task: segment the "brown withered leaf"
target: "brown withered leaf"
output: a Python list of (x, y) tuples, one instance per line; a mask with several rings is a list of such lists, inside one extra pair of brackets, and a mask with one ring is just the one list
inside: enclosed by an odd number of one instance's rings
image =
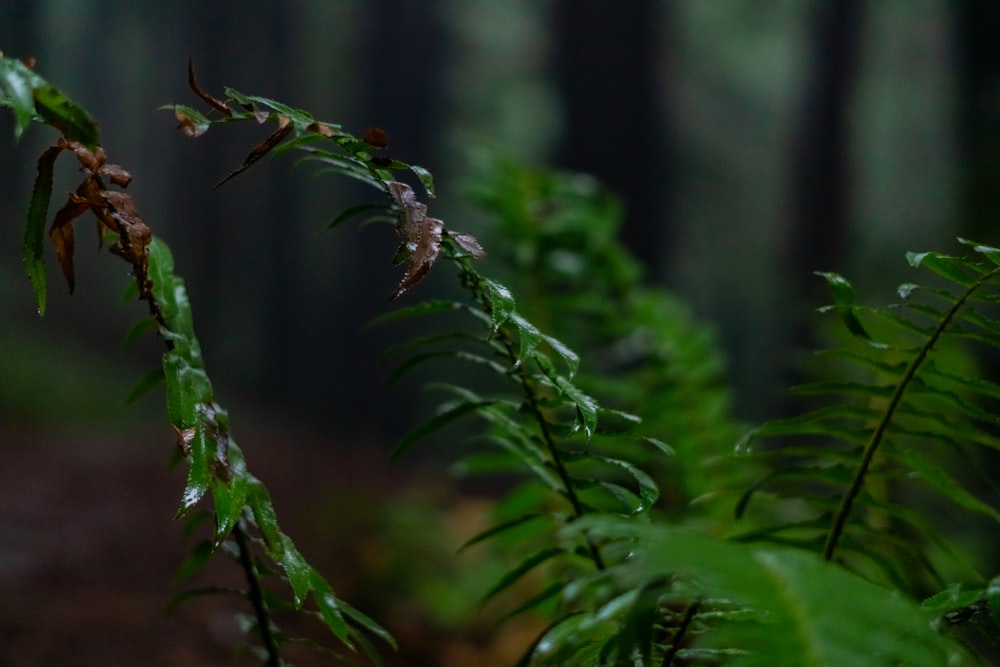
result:
[(457, 245), (475, 259), (481, 259), (486, 256), (486, 252), (478, 240), (472, 235), (465, 233), (447, 232), (447, 236)]
[(417, 199), (416, 195), (410, 186), (404, 183), (392, 181), (387, 183), (390, 194), (403, 212), (402, 220), (396, 229), (402, 243), (396, 256), (408, 257), (407, 267), (403, 278), (390, 296), (391, 301), (419, 282), (428, 272), (438, 257), (445, 227), (440, 219), (426, 217), (427, 207)]
[(68, 285), (70, 293), (75, 289), (75, 277), (73, 257), (75, 248), (74, 231), (74, 224), (77, 218), (93, 208), (92, 204), (87, 198), (74, 193), (69, 193), (67, 202), (55, 215), (53, 223), (49, 231), (49, 236), (58, 261)]
[(92, 151), (81, 143), (67, 140), (61, 137), (57, 144), (62, 148), (72, 150), (84, 170), (92, 174), (96, 173), (103, 167), (106, 160), (106, 154), (103, 148), (99, 146)]
[(276, 130), (263, 141), (252, 149), (241, 165), (227, 176), (215, 186), (215, 190), (225, 183), (247, 169), (260, 159), (279, 144), (293, 131), (294, 127), (288, 117), (282, 116), (278, 116), (278, 129)]
[(410, 186), (402, 182), (390, 181), (387, 186), (391, 195), (396, 203), (403, 209), (406, 222), (406, 230), (399, 230), (402, 236), (406, 237), (419, 225), (426, 215), (427, 207), (417, 199), (416, 194)]
[(196, 434), (196, 429), (192, 427), (183, 429), (178, 428), (176, 425), (170, 424), (176, 433), (177, 439), (176, 444), (184, 456), (190, 455), (191, 451), (191, 445)]
[(384, 130), (380, 128), (372, 126), (367, 129), (363, 136), (363, 141), (368, 144), (376, 148), (382, 149), (387, 148), (389, 140), (388, 133)]
[(205, 93), (199, 86), (196, 80), (193, 63), (193, 59), (189, 58), (188, 67), (188, 80), (189, 86), (192, 90), (197, 95), (211, 107), (219, 111), (228, 117), (232, 117), (232, 111), (225, 102)]
[(400, 262), (407, 260), (407, 268), (403, 278), (389, 299), (395, 299), (408, 289), (417, 284), (427, 274), (439, 255), (443, 238), (446, 234), (464, 251), (476, 259), (480, 259), (487, 254), (477, 239), (470, 234), (449, 232), (441, 220), (427, 217), (427, 206), (419, 201), (413, 189), (408, 185), (401, 182), (391, 181), (386, 183), (390, 195), (403, 212), (403, 216), (396, 229), (401, 242), (395, 256)]
[(311, 131), (326, 137), (332, 137), (336, 136), (335, 130), (327, 124), (322, 122), (314, 121), (307, 126), (307, 130)]
[(407, 249), (410, 253), (406, 271), (403, 278), (390, 296), (390, 300), (397, 298), (407, 290), (421, 281), (433, 265), (439, 255), (443, 235), (445, 227), (443, 221), (435, 218), (425, 217), (420, 224), (417, 232), (415, 241), (407, 243)]
[(130, 184), (132, 177), (130, 173), (119, 165), (115, 164), (105, 164), (98, 170), (98, 174), (106, 177), (115, 185), (124, 188)]
[(75, 192), (70, 193), (65, 204), (55, 215), (49, 231), (50, 240), (71, 293), (75, 286), (74, 256), (75, 244), (75, 221), (89, 210), (97, 219), (99, 245), (108, 230), (118, 237), (111, 250), (132, 265), (141, 290), (148, 289), (148, 262), (147, 247), (152, 239), (151, 231), (140, 218), (131, 196), (123, 192), (104, 189), (101, 177), (105, 177), (114, 185), (125, 187), (131, 182), (131, 175), (119, 165), (106, 163), (106, 152), (99, 146), (92, 150), (79, 143), (61, 139), (55, 148), (72, 150), (80, 163), (85, 176)]
[(119, 240), (109, 249), (115, 254), (123, 258), (131, 264), (140, 285), (145, 285), (148, 271), (148, 262), (147, 247), (152, 241), (152, 232), (138, 214), (131, 196), (125, 193), (115, 191), (101, 190), (98, 194), (104, 205), (100, 211), (96, 211), (101, 222), (117, 233)]

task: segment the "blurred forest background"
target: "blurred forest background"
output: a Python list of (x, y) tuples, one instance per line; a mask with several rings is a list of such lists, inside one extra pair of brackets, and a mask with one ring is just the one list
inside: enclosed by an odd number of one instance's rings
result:
[[(244, 126), (185, 140), (164, 104), (199, 104), (187, 87), (185, 64), (193, 57), (202, 87), (220, 93), (223, 86), (283, 101), (359, 133), (372, 124), (389, 131), (391, 154), (429, 168), (438, 178), (437, 212), (449, 225), (476, 233), (490, 245), (501, 243), (462, 198), (470, 147), (495, 146), (529, 163), (590, 172), (620, 196), (626, 210), (622, 237), (643, 264), (649, 281), (673, 291), (717, 331), (727, 359), (735, 411), (748, 422), (774, 417), (811, 344), (816, 307), (826, 302), (825, 288), (812, 270), (842, 271), (875, 303), (891, 301), (895, 285), (908, 279), (905, 250), (950, 249), (957, 234), (1000, 245), (1000, 38), (1000, 4), (987, 0), (630, 0), (623, 2), (580, 0), (314, 0), (141, 3), (122, 0), (5, 0), (0, 15), (0, 49), (8, 56), (35, 56), (39, 72), (98, 118), (110, 158), (133, 173), (132, 193), (145, 220), (171, 244), (188, 285), (207, 364), (237, 434), (264, 424), (287, 436), (312, 434), (330, 448), (370, 442), (380, 457), (419, 416), (413, 395), (387, 389), (380, 352), (399, 335), (363, 326), (387, 308), (386, 298), (400, 275), (389, 263), (396, 242), (388, 226), (321, 232), (340, 210), (373, 197), (353, 186), (294, 170), (290, 159), (256, 167), (218, 190), (212, 189), (265, 134)], [(158, 397), (122, 409), (130, 384), (157, 364), (162, 348), (153, 338), (123, 353), (122, 334), (143, 313), (132, 304), (118, 305), (126, 281), (121, 263), (78, 242), (77, 295), (68, 296), (51, 260), (49, 313), (40, 321), (20, 261), (21, 231), (38, 155), (54, 136), (36, 127), (15, 147), (9, 115), (0, 116), (0, 433), (119, 437), (139, 433), (161, 463), (172, 441)], [(403, 297), (409, 304), (434, 293), (451, 278), (440, 276)]]
[[(315, 427), (384, 434), (386, 390), (376, 362), (385, 332), (362, 333), (363, 323), (386, 308), (384, 296), (397, 276), (388, 263), (393, 242), (388, 228), (323, 236), (319, 231), (336, 212), (371, 195), (294, 171), (288, 163), (258, 167), (217, 191), (211, 189), (260, 138), (244, 128), (187, 142), (160, 104), (196, 102), (186, 87), (185, 63), (193, 56), (202, 85), (212, 91), (226, 86), (279, 99), (359, 132), (373, 124), (389, 131), (392, 153), (432, 169), (439, 181), (438, 212), (455, 226), (483, 232), (463, 206), (460, 183), (469, 145), (492, 144), (530, 162), (590, 172), (622, 197), (627, 211), (623, 238), (645, 265), (649, 280), (675, 292), (718, 329), (728, 357), (737, 413), (753, 421), (772, 416), (802, 334), (827, 296), (812, 270), (840, 270), (883, 300), (906, 273), (903, 251), (948, 247), (957, 233), (995, 244), (999, 201), (992, 190), (1000, 165), (1000, 46), (995, 38), (1000, 8), (990, 1), (696, 1), (562, 2), (323, 0), (271, 3), (172, 3), (169, 7), (109, 0), (7, 0), (0, 25), (0, 46), (9, 55), (37, 57), (39, 70), (99, 118), (111, 158), (133, 171), (133, 195), (155, 231), (173, 244), (192, 295), (206, 357), (223, 396), (234, 393)], [(38, 322), (16, 250), (37, 154), (50, 138), (40, 131), (3, 150), (2, 245), (10, 250), (0, 260), (4, 350), (0, 383), (0, 414), (4, 423), (44, 415), (30, 404), (57, 391), (37, 376), (47, 363), (66, 374), (106, 353), (117, 368), (142, 358), (115, 347), (135, 312), (115, 306), (119, 281), (103, 276), (121, 267), (82, 252), (78, 294), (69, 299), (57, 282), (47, 320)], [(95, 413), (87, 397), (67, 392), (64, 409), (84, 419)], [(58, 347), (88, 350), (71, 363), (45, 343)], [(10, 118), (3, 117), (2, 136), (10, 137)]]

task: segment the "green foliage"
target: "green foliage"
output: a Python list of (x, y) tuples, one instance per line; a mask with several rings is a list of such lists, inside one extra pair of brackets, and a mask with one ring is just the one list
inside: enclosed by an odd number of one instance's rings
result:
[(643, 431), (669, 442), (676, 456), (667, 459), (638, 448), (629, 455), (664, 484), (664, 505), (690, 520), (691, 500), (702, 499), (698, 510), (707, 512), (707, 497), (735, 481), (721, 478), (738, 472), (721, 466), (742, 431), (730, 416), (723, 361), (711, 330), (695, 321), (683, 303), (665, 291), (643, 284), (640, 267), (617, 239), (623, 213), (618, 201), (587, 175), (533, 169), (489, 150), (476, 150), (466, 188), (475, 203), (495, 223), (496, 251), (510, 268), (509, 279), (523, 309), (579, 351), (588, 363), (574, 381), (603, 402), (641, 418)]
[[(910, 265), (936, 274), (943, 286), (902, 285), (898, 291), (903, 302), (887, 309), (858, 306), (851, 284), (837, 274), (821, 274), (831, 286), (835, 304), (824, 310), (836, 313), (852, 338), (842, 347), (825, 354), (844, 365), (844, 377), (807, 384), (796, 390), (804, 396), (825, 398), (821, 405), (802, 415), (768, 422), (743, 443), (743, 449), (769, 461), (773, 471), (746, 492), (736, 511), (745, 514), (755, 494), (793, 498), (798, 509), (784, 512), (780, 523), (758, 528), (755, 537), (819, 551), (826, 560), (835, 560), (882, 583), (895, 585), (915, 594), (932, 592), (956, 576), (984, 583), (948, 535), (954, 512), (962, 510), (995, 523), (1000, 517), (996, 503), (1000, 490), (990, 471), (989, 461), (997, 448), (995, 402), (1000, 395), (993, 380), (977, 376), (968, 359), (969, 345), (995, 347), (1000, 340), (995, 311), (998, 283), (998, 250), (962, 240), (975, 254), (971, 257), (953, 257), (935, 253), (908, 254)], [(954, 503), (936, 518), (927, 511), (913, 512), (913, 501), (936, 502), (937, 498)], [(764, 441), (759, 448), (754, 439), (782, 436), (780, 447)]]
[[(691, 618), (686, 632), (702, 636), (696, 649), (677, 648), (676, 636), (668, 636), (659, 648), (659, 660), (670, 651), (685, 664), (717, 657), (732, 665), (931, 665), (964, 664), (963, 651), (931, 628), (931, 614), (900, 595), (893, 594), (811, 554), (796, 550), (752, 546), (715, 540), (682, 529), (623, 521), (619, 518), (595, 517), (572, 526), (571, 530), (587, 532), (594, 539), (624, 540), (631, 556), (609, 574), (634, 592), (671, 585), (676, 607)], [(623, 623), (633, 623), (636, 603), (630, 599), (631, 609), (612, 600), (577, 624), (587, 626), (621, 616)], [(577, 664), (571, 659), (553, 664)], [(729, 620), (713, 624), (712, 617)], [(619, 665), (629, 656), (621, 655)]]
[[(389, 138), (375, 127), (359, 137), (280, 102), (227, 89), (222, 99), (201, 91), (189, 67), (190, 86), (210, 110), (170, 105), (183, 133), (191, 138), (232, 122), (270, 123), (273, 128), (223, 183), (270, 155), (296, 151), (302, 162), (373, 186), (380, 200), (352, 206), (332, 219), (331, 228), (356, 219), (390, 220), (400, 239), (392, 261), (405, 266), (392, 300), (415, 288), (434, 266), (448, 264), (465, 298), (432, 299), (387, 313), (376, 322), (384, 327), (411, 318), (443, 322), (441, 331), (399, 344), (398, 380), (420, 367), (449, 374), (432, 388), (444, 396), (438, 410), (401, 439), (394, 455), (443, 442), (459, 421), (474, 421), (454, 469), (466, 475), (496, 475), (506, 482), (488, 527), (469, 536), (465, 548), (490, 548), (507, 560), (504, 573), (482, 588), (482, 603), (505, 604), (502, 620), (529, 614), (545, 620), (534, 640), (524, 647), (521, 665), (960, 665), (990, 659), (990, 646), (966, 644), (971, 626), (996, 645), (1000, 584), (968, 563), (975, 548), (952, 530), (958, 517), (1000, 520), (988, 459), (994, 452), (1000, 384), (976, 374), (966, 345), (998, 347), (1000, 326), (996, 311), (1000, 250), (968, 242), (973, 258), (911, 253), (912, 266), (931, 270), (943, 286), (901, 285), (898, 308), (862, 308), (844, 277), (822, 273), (833, 291), (835, 312), (851, 338), (823, 358), (828, 367), (818, 381), (797, 390), (818, 404), (803, 415), (765, 423), (739, 444), (740, 458), (725, 454), (737, 428), (728, 415), (719, 358), (709, 336), (673, 298), (642, 285), (637, 266), (614, 240), (620, 212), (612, 199), (581, 177), (535, 172), (494, 156), (484, 156), (470, 192), (501, 223), (497, 244), (513, 271), (534, 278), (516, 290), (477, 269), (485, 252), (476, 237), (450, 229), (403, 178), (414, 178), (432, 199), (434, 181), (428, 170), (382, 154)], [(180, 571), (189, 575), (219, 552), (233, 556), (248, 577), (245, 594), (256, 615), (246, 625), (260, 635), (264, 659), (276, 666), (285, 637), (270, 620), (272, 607), (301, 608), (311, 596), (318, 616), (343, 646), (379, 660), (371, 636), (394, 642), (378, 624), (340, 599), (280, 529), (266, 487), (251, 474), (213, 391), (195, 334), (191, 306), (166, 244), (152, 235), (123, 191), (131, 176), (105, 159), (90, 117), (23, 65), (1, 59), (0, 104), (14, 110), (17, 136), (34, 120), (54, 126), (63, 136), (40, 160), (23, 249), (26, 270), (44, 310), (44, 268), (40, 244), (56, 156), (69, 149), (83, 166), (84, 182), (54, 219), (49, 235), (64, 273), (72, 286), (73, 220), (89, 210), (134, 272), (136, 293), (149, 307), (151, 317), (128, 335), (155, 328), (166, 344), (162, 373), (141, 379), (136, 395), (163, 379), (169, 417), (189, 473), (178, 513), (196, 524), (207, 511), (214, 523), (212, 538), (198, 545)], [(738, 497), (735, 526), (702, 508), (705, 496)], [(287, 603), (261, 585), (274, 574), (286, 581), (293, 595)], [(930, 509), (937, 495), (952, 503), (945, 521)]]
[(231, 436), (227, 413), (216, 401), (194, 329), (192, 311), (182, 279), (174, 275), (171, 251), (163, 241), (152, 237), (127, 194), (106, 188), (104, 178), (124, 189), (132, 178), (117, 165), (107, 165), (95, 124), (83, 110), (19, 61), (0, 57), (0, 105), (13, 108), (17, 122), (16, 137), (34, 120), (50, 125), (62, 134), (58, 144), (47, 150), (40, 159), (26, 226), (23, 259), (42, 314), (45, 308), (45, 278), (41, 238), (51, 194), (54, 162), (63, 149), (75, 152), (86, 176), (83, 183), (57, 215), (49, 233), (66, 277), (72, 288), (73, 221), (82, 213), (92, 210), (102, 228), (119, 238), (111, 249), (131, 264), (139, 298), (147, 302), (151, 317), (132, 331), (150, 330), (150, 320), (166, 345), (161, 372), (143, 378), (131, 397), (152, 389), (161, 377), (165, 386), (168, 418), (177, 434), (178, 449), (190, 465), (178, 515), (183, 517), (209, 494), (214, 502), (215, 533), (209, 548), (199, 548), (185, 569), (194, 570), (231, 538), (248, 581), (247, 596), (256, 613), (256, 631), (260, 635), (267, 664), (279, 665), (278, 646), (282, 638), (273, 626), (259, 580), (261, 572), (250, 553), (249, 526), (256, 530), (262, 550), (281, 570), (281, 576), (292, 588), (294, 608), (300, 608), (311, 594), (321, 619), (343, 645), (351, 649), (361, 648), (373, 661), (379, 658), (363, 633), (371, 633), (394, 645), (393, 640), (377, 623), (335, 596), (328, 582), (305, 560), (287, 535), (280, 530), (267, 488), (248, 471), (243, 454)]

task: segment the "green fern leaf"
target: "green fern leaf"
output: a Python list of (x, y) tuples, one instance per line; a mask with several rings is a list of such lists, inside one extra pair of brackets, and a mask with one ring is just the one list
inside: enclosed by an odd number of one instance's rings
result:
[(646, 525), (601, 517), (589, 517), (566, 527), (566, 532), (586, 531), (595, 539), (628, 539), (635, 550), (634, 557), (613, 568), (612, 574), (631, 582), (652, 580), (683, 573), (694, 578), (715, 596), (726, 596), (755, 610), (758, 622), (720, 623), (704, 640), (708, 647), (722, 649), (738, 645), (747, 651), (725, 663), (740, 666), (802, 665), (819, 667), (948, 664), (968, 664), (968, 657), (960, 646), (934, 632), (928, 623), (930, 615), (906, 600), (807, 553), (723, 543), (680, 529)]

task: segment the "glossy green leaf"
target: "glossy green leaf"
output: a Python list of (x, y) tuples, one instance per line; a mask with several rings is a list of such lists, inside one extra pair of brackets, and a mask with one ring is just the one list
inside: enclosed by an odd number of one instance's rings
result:
[(494, 400), (481, 400), (477, 401), (463, 401), (447, 407), (405, 435), (396, 446), (391, 456), (391, 460), (396, 460), (415, 443), (465, 416), (495, 404)]
[(576, 387), (572, 382), (560, 375), (556, 375), (551, 379), (555, 387), (575, 405), (578, 413), (578, 423), (583, 430), (587, 440), (596, 432), (598, 421), (598, 415), (599, 405), (596, 400)]
[(412, 356), (397, 367), (389, 379), (389, 385), (395, 384), (416, 369), (431, 361), (442, 359), (446, 360), (451, 359), (485, 366), (498, 375), (505, 375), (509, 372), (506, 367), (494, 360), (481, 355), (459, 350), (436, 350), (431, 352)]
[(986, 591), (986, 597), (990, 613), (995, 623), (1000, 623), (1000, 576), (996, 576), (990, 581)]
[(376, 211), (381, 211), (383, 212), (387, 210), (386, 206), (375, 204), (362, 204), (347, 208), (336, 216), (324, 229), (331, 230), (344, 223), (352, 219)]
[(439, 299), (425, 301), (409, 306), (390, 311), (373, 319), (365, 327), (370, 328), (400, 320), (418, 316), (429, 315), (458, 310), (466, 308), (465, 304), (457, 301)]
[[(325, 624), (344, 645), (350, 648), (354, 648), (346, 621), (342, 612), (342, 603), (334, 594), (332, 589), (323, 577), (312, 568), (308, 568), (307, 578), (303, 589), (303, 597), (305, 592), (311, 589), (321, 616)], [(297, 604), (301, 604), (301, 599), (297, 590), (296, 593)]]
[(148, 333), (156, 331), (157, 327), (157, 323), (155, 319), (151, 317), (145, 317), (132, 325), (127, 331), (122, 342), (122, 348), (128, 349), (143, 336)]
[(849, 332), (874, 347), (884, 347), (885, 344), (877, 341), (870, 335), (856, 314), (854, 287), (841, 275), (828, 272), (815, 272), (826, 280), (834, 298), (835, 308), (842, 322)]
[(229, 466), (228, 480), (216, 476), (213, 480), (211, 488), (215, 505), (216, 521), (216, 544), (227, 538), (237, 524), (243, 513), (250, 487), (250, 483), (243, 454), (235, 443), (229, 442), (227, 450), (227, 458)]
[(557, 600), (559, 596), (565, 589), (566, 583), (562, 581), (554, 581), (537, 593), (531, 596), (497, 619), (493, 626), (496, 627), (513, 618), (531, 610), (536, 609), (550, 602)]
[(418, 178), (425, 189), (429, 197), (435, 197), (435, 188), (432, 174), (425, 168), (415, 165), (408, 165), (408, 167)]
[(481, 603), (486, 602), (509, 588), (532, 570), (548, 561), (566, 554), (564, 549), (556, 547), (550, 547), (537, 552), (522, 560), (518, 565), (508, 572), (483, 595)]
[(659, 498), (660, 493), (658, 485), (650, 476), (634, 464), (623, 459), (600, 456), (595, 456), (595, 458), (609, 465), (620, 468), (629, 474), (636, 483), (639, 491), (638, 495), (642, 503), (633, 511), (638, 512), (650, 509)]
[(211, 466), (206, 461), (211, 461), (213, 456), (214, 443), (210, 442), (204, 428), (195, 428), (189, 443), (190, 450), (187, 456), (190, 460), (187, 479), (180, 506), (177, 513), (177, 517), (182, 517), (202, 499), (209, 490), (212, 478)]
[(944, 278), (964, 286), (969, 286), (975, 282), (975, 276), (970, 275), (969, 270), (961, 268), (961, 259), (935, 252), (924, 252), (920, 253), (908, 252), (906, 258), (910, 265), (915, 268), (922, 267), (927, 268)]
[(495, 332), (515, 314), (515, 303), (514, 298), (508, 288), (501, 284), (487, 278), (482, 278), (482, 284), (489, 307), (489, 314), (492, 324), (492, 331)]
[(270, 554), (273, 548), (280, 554), (281, 542), (279, 529), (276, 514), (266, 487), (258, 480), (250, 475), (248, 479), (247, 504), (251, 511), (254, 524), (261, 533), (263, 539), (268, 548)]
[(929, 460), (911, 448), (893, 447), (890, 455), (901, 461), (949, 499), (964, 508), (987, 516), (1000, 523), (1000, 513), (993, 507), (977, 498), (968, 491), (951, 475), (941, 466)]
[(956, 583), (950, 585), (944, 590), (927, 598), (922, 602), (921, 607), (927, 611), (939, 614), (943, 614), (961, 609), (979, 602), (987, 597), (987, 589), (982, 587), (968, 588)]
[(518, 358), (515, 365), (520, 366), (526, 359), (531, 359), (542, 338), (541, 332), (532, 324), (519, 314), (512, 311), (509, 320), (513, 325), (518, 334), (519, 344), (519, 349)]
[(26, 226), (24, 230), (22, 248), (22, 261), (35, 295), (39, 315), (43, 317), (46, 307), (46, 281), (45, 264), (43, 258), (43, 249), (48, 210), (53, 188), (53, 179), (54, 163), (62, 149), (54, 146), (47, 149), (39, 158), (37, 164), (37, 174), (28, 210)]
[[(272, 557), (284, 570), (293, 591), (295, 606), (301, 606), (304, 602), (309, 591), (313, 589), (318, 575), (307, 562), (295, 546), (290, 537), (279, 531), (277, 543), (268, 544), (268, 550)], [(332, 590), (329, 596), (332, 597)]]
[(15, 141), (19, 140), (23, 133), (35, 118), (35, 105), (32, 90), (46, 84), (41, 78), (19, 60), (14, 58), (0, 57), (0, 106), (8, 107), (13, 111), (15, 120), (14, 131)]
[(238, 101), (242, 104), (254, 104), (265, 109), (269, 109), (282, 116), (287, 117), (298, 130), (303, 131), (311, 124), (316, 121), (311, 115), (304, 111), (296, 109), (275, 100), (269, 98), (253, 95), (244, 95), (230, 88), (225, 88), (225, 92), (228, 97)]
[[(528, 667), (534, 664), (540, 664), (536, 661), (538, 649), (550, 634), (557, 636), (571, 635), (573, 631), (575, 624), (580, 622), (580, 617), (583, 612), (574, 612), (560, 617), (553, 621), (547, 626), (543, 630), (527, 648), (514, 667)], [(545, 647), (548, 648), (551, 644), (546, 642)], [(564, 625), (568, 629), (563, 629)]]
[(963, 238), (958, 238), (958, 241), (963, 244), (973, 248), (973, 250), (983, 255), (984, 256), (995, 265), (1000, 265), (1000, 249), (982, 244)]
[(378, 189), (383, 188), (382, 181), (371, 173), (364, 165), (349, 157), (333, 154), (327, 151), (317, 150), (310, 147), (299, 148), (309, 154), (301, 159), (297, 164), (308, 162), (317, 162), (326, 166), (317, 171), (317, 175), (326, 174), (334, 174), (348, 177), (366, 184), (371, 187)]
[(164, 373), (162, 369), (155, 369), (144, 374), (135, 384), (129, 392), (124, 401), (125, 405), (131, 405), (158, 387), (164, 384)]
[(50, 85), (45, 85), (34, 89), (35, 110), (47, 124), (51, 125), (60, 131), (67, 139), (78, 142), (91, 149), (95, 148), (100, 142), (99, 132), (97, 126), (85, 109), (65, 96), (62, 92)]
[(216, 552), (212, 542), (204, 540), (197, 544), (195, 548), (178, 568), (174, 576), (175, 583), (183, 580), (191, 576), (202, 569), (212, 558)]
[(527, 523), (537, 521), (541, 519), (551, 519), (551, 515), (540, 513), (530, 513), (508, 520), (484, 530), (468, 540), (458, 549), (459, 552), (512, 529), (520, 527)]
[(757, 610), (759, 622), (723, 623), (703, 639), (708, 647), (739, 646), (750, 651), (733, 657), (731, 664), (741, 666), (804, 665), (878, 667), (888, 664), (970, 664), (962, 646), (936, 633), (929, 624), (930, 615), (908, 601), (813, 555), (798, 551), (758, 548), (714, 540), (685, 530), (596, 517), (583, 519), (566, 527), (567, 532), (585, 531), (595, 539), (632, 539), (637, 546), (634, 556), (613, 571), (629, 579), (641, 581), (682, 574), (696, 578), (714, 596), (724, 596)]
[[(340, 600), (340, 609), (343, 615), (349, 619), (362, 629), (380, 638), (394, 649), (398, 649), (395, 639), (384, 628), (371, 618), (348, 603)], [(314, 579), (314, 590), (320, 590), (315, 584)], [(319, 576), (317, 572), (315, 576)]]
[(764, 489), (770, 488), (772, 483), (776, 480), (786, 480), (791, 479), (812, 484), (823, 484), (834, 488), (845, 487), (851, 481), (853, 472), (851, 468), (842, 464), (832, 465), (795, 465), (773, 470), (744, 491), (734, 508), (734, 516), (738, 519), (742, 518), (753, 495)]

